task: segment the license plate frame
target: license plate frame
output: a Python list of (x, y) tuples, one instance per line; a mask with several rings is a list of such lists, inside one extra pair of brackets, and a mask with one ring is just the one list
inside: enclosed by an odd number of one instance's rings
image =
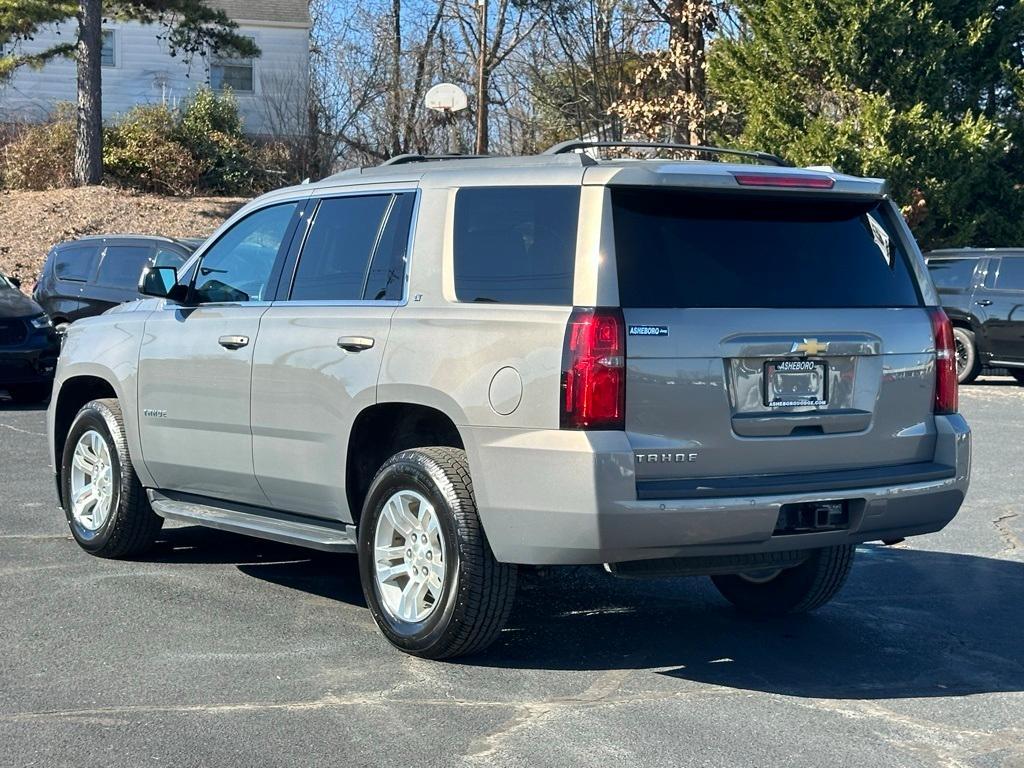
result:
[(771, 360), (765, 362), (763, 372), (763, 395), (765, 407), (772, 408), (806, 407), (821, 408), (828, 405), (828, 364), (822, 360)]

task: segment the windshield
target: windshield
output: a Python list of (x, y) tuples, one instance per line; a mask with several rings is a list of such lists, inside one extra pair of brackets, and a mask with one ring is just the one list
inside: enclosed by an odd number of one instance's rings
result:
[(922, 298), (884, 200), (855, 201), (808, 197), (695, 193), (647, 189), (614, 189), (612, 195), (620, 299), (623, 307), (718, 308), (762, 307), (781, 308), (898, 307), (919, 306)]

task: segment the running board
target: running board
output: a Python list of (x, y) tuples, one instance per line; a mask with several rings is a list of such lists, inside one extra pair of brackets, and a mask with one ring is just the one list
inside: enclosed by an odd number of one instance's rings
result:
[(147, 489), (148, 498), (154, 511), (163, 518), (324, 551), (356, 553), (356, 527), (348, 524), (310, 518), (229, 502), (182, 494), (169, 495), (165, 492)]

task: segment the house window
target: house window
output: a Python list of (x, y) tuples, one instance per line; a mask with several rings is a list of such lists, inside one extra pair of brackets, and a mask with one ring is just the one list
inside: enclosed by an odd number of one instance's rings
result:
[(116, 67), (115, 42), (115, 32), (112, 30), (102, 30), (101, 60), (102, 66), (107, 67)]
[(214, 90), (221, 91), (229, 88), (236, 93), (254, 93), (254, 63), (252, 59), (214, 53), (211, 59), (210, 72), (210, 85)]

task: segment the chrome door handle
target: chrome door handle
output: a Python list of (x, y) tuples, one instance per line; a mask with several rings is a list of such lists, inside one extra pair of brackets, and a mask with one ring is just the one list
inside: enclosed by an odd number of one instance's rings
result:
[(977, 305), (985, 307), (992, 305), (993, 301), (987, 299), (977, 300), (976, 303)]
[(343, 336), (338, 339), (337, 343), (339, 347), (347, 351), (356, 352), (369, 349), (374, 346), (375, 341), (372, 337), (352, 336)]
[(242, 335), (226, 335), (220, 337), (218, 341), (219, 344), (227, 349), (232, 350), (238, 349), (247, 346), (249, 343), (249, 337)]

